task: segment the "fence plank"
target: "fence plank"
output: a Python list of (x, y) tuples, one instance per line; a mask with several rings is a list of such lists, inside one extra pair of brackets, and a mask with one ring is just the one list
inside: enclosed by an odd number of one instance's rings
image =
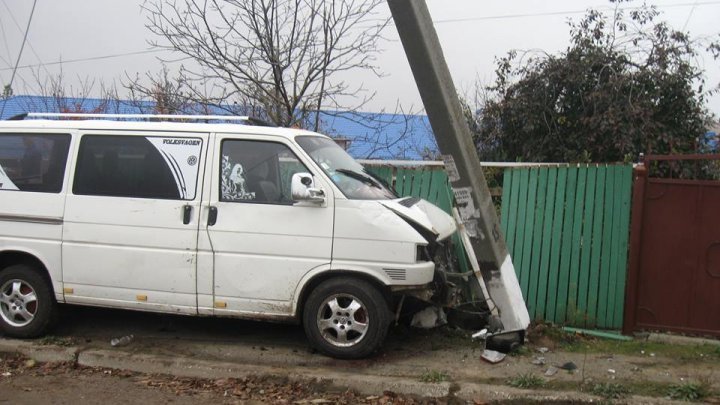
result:
[(564, 215), (567, 209), (565, 198), (567, 182), (568, 168), (556, 168), (556, 191), (555, 196), (553, 218), (550, 242), (551, 247), (549, 261), (548, 290), (547, 295), (548, 307), (546, 311), (546, 319), (558, 323), (562, 323), (565, 317), (558, 317), (560, 301), (558, 297), (561, 286), (558, 284), (562, 282), (567, 283), (567, 277), (561, 280), (560, 261), (562, 242), (562, 232)]
[(616, 298), (614, 288), (617, 282), (617, 278), (620, 273), (625, 274), (618, 267), (620, 253), (619, 250), (619, 227), (621, 214), (620, 212), (622, 204), (622, 171), (623, 167), (617, 165), (614, 169), (612, 188), (613, 192), (612, 203), (612, 209), (613, 213), (611, 227), (609, 232), (609, 249), (608, 256), (609, 258), (607, 279), (604, 282), (604, 289), (601, 283), (601, 291), (603, 291), (607, 304), (605, 308), (604, 319), (604, 328), (615, 328), (614, 323), (614, 310), (616, 303)]
[(606, 167), (597, 167), (595, 205), (593, 215), (593, 223), (591, 240), (591, 244), (588, 246), (591, 250), (591, 258), (589, 272), (589, 278), (586, 313), (586, 326), (593, 327), (596, 325), (598, 289), (600, 266), (600, 261), (602, 250), (602, 234), (603, 226), (605, 181), (607, 169)]
[(538, 287), (537, 312), (543, 319), (552, 320), (552, 318), (547, 316), (547, 311), (551, 308), (554, 313), (555, 302), (554, 301), (555, 295), (552, 296), (552, 302), (549, 301), (548, 289), (556, 290), (556, 285), (549, 285), (557, 281), (551, 277), (550, 260), (550, 252), (554, 219), (555, 202), (557, 193), (557, 188), (558, 172), (557, 168), (549, 168), (547, 171), (548, 174), (545, 210), (544, 214), (542, 240), (540, 255), (540, 273)]
[(602, 237), (602, 242), (600, 258), (600, 268), (597, 295), (597, 326), (603, 328), (609, 328), (609, 323), (607, 317), (607, 307), (612, 304), (612, 300), (608, 295), (609, 290), (608, 285), (611, 274), (615, 269), (611, 266), (612, 258), (612, 236), (613, 222), (617, 222), (614, 216), (614, 201), (616, 198), (614, 191), (614, 185), (617, 166), (608, 166), (606, 172), (606, 177), (604, 186), (605, 190), (604, 197)]
[[(506, 170), (506, 173), (511, 173), (511, 177), (510, 208), (508, 215), (508, 219), (507, 232), (505, 233), (508, 250), (515, 263), (520, 263), (514, 259), (517, 249), (515, 249), (516, 243), (516, 232), (519, 226), (518, 222), (518, 218), (520, 218), (520, 197), (521, 171), (510, 169), (512, 170)], [(504, 199), (502, 204), (505, 205)]]
[(539, 168), (537, 172), (537, 185), (535, 211), (535, 223), (533, 227), (532, 244), (528, 275), (530, 278), (530, 284), (529, 289), (536, 296), (530, 301), (532, 308), (533, 318), (542, 318), (542, 314), (538, 312), (538, 301), (540, 300), (538, 288), (540, 281), (540, 257), (542, 253), (543, 225), (545, 210), (547, 187), (547, 176), (548, 172), (547, 168)]
[(526, 302), (530, 311), (531, 319), (533, 316), (532, 308), (535, 308), (530, 297), (529, 287), (531, 276), (532, 246), (536, 209), (536, 202), (538, 175), (538, 168), (532, 168), (529, 173), (529, 179), (527, 204), (527, 208), (525, 214), (525, 229), (523, 241), (523, 249), (521, 267), (521, 287), (525, 297), (527, 297)]
[(567, 319), (572, 323), (579, 325), (577, 317), (578, 311), (578, 301), (580, 285), (580, 268), (582, 248), (581, 248), (583, 224), (583, 220), (585, 205), (585, 196), (587, 188), (587, 179), (588, 171), (586, 166), (578, 168), (577, 192), (575, 198), (575, 208), (571, 243), (572, 249), (570, 267), (570, 274), (568, 298), (569, 311)]
[(409, 195), (413, 197), (421, 197), (421, 188), (422, 180), (426, 172), (425, 170), (415, 170), (413, 174), (413, 178)]
[(430, 190), (430, 186), (433, 174), (431, 170), (423, 170), (422, 174), (421, 179), (420, 189), (418, 193), (418, 197), (425, 199), (429, 201), (427, 197), (429, 196)]
[(510, 244), (508, 236), (508, 218), (510, 210), (510, 204), (503, 203), (512, 199), (511, 193), (512, 191), (511, 183), (512, 185), (512, 175), (513, 171), (509, 170), (504, 170), (503, 175), (503, 183), (502, 196), (501, 215), (500, 219), (501, 225), (501, 229), (506, 238), (506, 244), (508, 247), (508, 251), (511, 251)]
[(594, 215), (596, 181), (597, 167), (590, 167), (586, 169), (587, 173), (587, 179), (584, 206), (584, 211), (582, 217), (582, 241), (580, 247), (581, 251), (577, 303), (577, 307), (578, 315), (583, 316), (583, 319), (578, 320), (582, 326), (586, 326), (587, 301), (590, 271), (590, 265), (593, 224), (592, 220)]
[(628, 246), (632, 192), (633, 170), (631, 166), (625, 166), (622, 171), (621, 189), (623, 193), (621, 200), (621, 204), (618, 230), (619, 234), (618, 241), (618, 265), (617, 263), (618, 274), (615, 285), (610, 287), (614, 289), (615, 296), (614, 305), (613, 324), (613, 328), (621, 328), (623, 320), (626, 274), (627, 274)]
[(570, 260), (572, 253), (572, 219), (575, 214), (575, 195), (577, 191), (577, 181), (578, 169), (575, 167), (569, 169), (568, 174), (568, 183), (565, 192), (565, 220), (563, 225), (562, 238), (562, 245), (560, 259), (560, 270), (558, 278), (557, 312), (554, 317), (564, 323), (567, 318), (567, 303), (568, 291), (570, 287)]
[[(524, 242), (525, 230), (527, 222), (526, 219), (526, 215), (529, 206), (527, 198), (529, 191), (529, 178), (530, 170), (525, 170), (515, 169), (519, 174), (519, 187), (520, 191), (518, 197), (519, 205), (518, 203), (517, 220), (517, 235), (515, 239), (515, 245), (513, 251), (516, 274), (520, 283), (523, 296), (527, 300), (527, 278), (521, 278), (522, 274), (521, 265), (523, 260)], [(526, 283), (523, 289), (523, 279)]]
[(433, 179), (432, 181), (437, 183), (438, 190), (436, 204), (439, 208), (443, 209), (446, 213), (451, 213), (452, 208), (452, 204), (453, 198), (452, 191), (449, 184), (447, 174), (443, 171), (438, 170), (433, 172)]

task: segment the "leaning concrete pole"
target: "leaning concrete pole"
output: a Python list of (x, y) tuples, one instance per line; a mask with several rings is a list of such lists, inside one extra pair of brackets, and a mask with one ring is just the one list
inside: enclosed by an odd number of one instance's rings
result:
[(524, 331), (529, 323), (529, 318), (511, 259), (508, 253), (474, 143), (439, 42), (425, 0), (388, 0), (389, 6), (439, 147), (449, 176), (462, 222), (470, 238), (470, 244), (480, 266), (480, 270), (490, 296), (498, 309), (502, 323), (502, 332)]

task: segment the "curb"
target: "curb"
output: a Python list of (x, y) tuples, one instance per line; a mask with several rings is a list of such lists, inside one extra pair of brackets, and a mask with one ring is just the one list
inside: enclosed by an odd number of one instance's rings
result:
[(126, 370), (149, 374), (168, 374), (181, 377), (213, 379), (226, 378), (261, 377), (310, 384), (329, 390), (339, 391), (352, 390), (364, 395), (374, 395), (381, 394), (385, 391), (391, 391), (399, 394), (426, 397), (447, 397), (452, 394), (450, 382), (436, 383), (425, 383), (404, 378), (344, 373), (303, 367), (303, 372), (290, 372), (285, 368), (222, 362), (158, 355), (132, 353), (123, 351), (93, 349), (88, 351), (78, 347), (39, 346), (27, 341), (0, 338), (0, 352), (20, 353), (38, 362), (73, 362), (78, 365), (89, 367), (97, 367)]
[[(311, 385), (321, 390), (334, 391), (352, 390), (361, 395), (382, 395), (386, 390), (399, 394), (430, 398), (450, 398), (472, 401), (480, 398), (484, 401), (538, 402), (591, 403), (598, 402), (599, 398), (585, 393), (573, 391), (551, 392), (513, 388), (508, 386), (483, 384), (467, 381), (455, 382), (425, 383), (407, 378), (347, 373), (325, 369), (303, 367), (302, 372), (290, 371), (286, 368), (203, 360), (181, 357), (135, 353), (119, 350), (85, 349), (78, 347), (63, 347), (51, 345), (37, 345), (31, 342), (4, 338), (0, 338), (0, 352), (11, 353), (20, 353), (38, 362), (70, 362), (83, 366), (125, 370), (149, 374), (163, 374), (181, 377), (212, 379), (229, 378), (260, 377), (285, 382), (293, 382)], [(648, 404), (661, 403), (673, 403), (660, 398), (636, 397), (629, 398), (634, 403)]]
[(51, 345), (36, 345), (30, 342), (0, 338), (0, 352), (13, 353), (20, 353), (29, 358), (39, 362), (76, 362), (79, 350), (77, 347), (63, 347)]

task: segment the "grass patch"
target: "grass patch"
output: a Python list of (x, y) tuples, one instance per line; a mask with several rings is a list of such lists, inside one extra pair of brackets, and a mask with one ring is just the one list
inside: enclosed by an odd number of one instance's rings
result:
[(445, 372), (434, 370), (429, 370), (425, 372), (420, 376), (420, 382), (431, 383), (438, 383), (446, 381), (449, 379), (449, 375)]
[(600, 396), (606, 399), (619, 399), (624, 398), (631, 392), (628, 388), (621, 384), (608, 382), (604, 383), (595, 384), (590, 390), (591, 393), (595, 395)]
[(618, 341), (603, 339), (587, 339), (581, 342), (571, 343), (563, 346), (563, 349), (570, 352), (580, 352), (603, 353), (622, 355), (641, 356), (649, 356), (654, 355), (689, 361), (708, 360), (716, 360), (720, 359), (720, 352), (717, 346), (708, 344), (698, 345), (675, 345), (655, 342), (639, 341)]
[(507, 353), (511, 356), (516, 357), (528, 356), (533, 354), (533, 350), (526, 345), (520, 345), (509, 353)]
[(710, 395), (710, 390), (708, 384), (687, 382), (683, 384), (673, 385), (668, 389), (667, 394), (671, 399), (685, 401), (698, 401), (702, 400)]
[(524, 373), (516, 376), (508, 380), (507, 384), (513, 387), (526, 389), (529, 388), (538, 388), (546, 386), (546, 381), (542, 378), (532, 374), (528, 373)]
[(35, 341), (39, 345), (44, 345), (65, 346), (63, 347), (73, 346), (77, 344), (77, 342), (74, 338), (70, 337), (60, 337), (51, 335), (47, 335)]

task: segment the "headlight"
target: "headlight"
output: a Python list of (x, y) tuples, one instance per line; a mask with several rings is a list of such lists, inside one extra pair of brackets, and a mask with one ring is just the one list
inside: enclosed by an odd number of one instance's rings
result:
[(416, 262), (426, 262), (431, 261), (430, 255), (427, 248), (427, 245), (417, 245), (416, 250)]

